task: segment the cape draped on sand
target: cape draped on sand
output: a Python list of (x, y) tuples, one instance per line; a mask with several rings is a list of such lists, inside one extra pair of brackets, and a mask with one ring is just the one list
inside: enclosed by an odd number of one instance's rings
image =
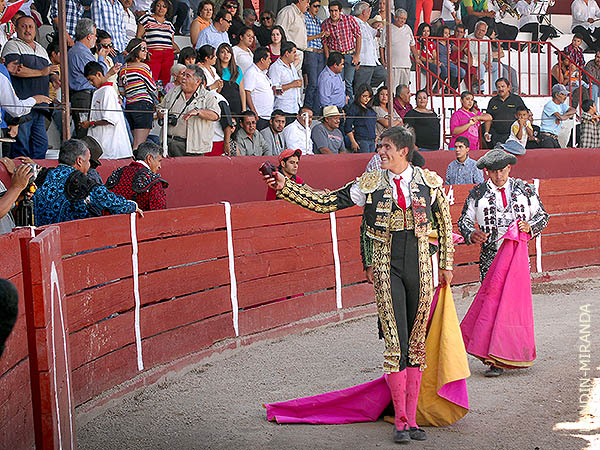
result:
[[(420, 426), (443, 426), (451, 424), (463, 417), (469, 409), (466, 378), (471, 375), (450, 288), (437, 289), (432, 309), (426, 343), (427, 367), (422, 374), (421, 387), (417, 409), (417, 421)], [(376, 421), (391, 402), (391, 395), (387, 384), (383, 376), (375, 380), (345, 389), (293, 400), (264, 405), (267, 411), (267, 419), (283, 423), (341, 424), (357, 422)]]

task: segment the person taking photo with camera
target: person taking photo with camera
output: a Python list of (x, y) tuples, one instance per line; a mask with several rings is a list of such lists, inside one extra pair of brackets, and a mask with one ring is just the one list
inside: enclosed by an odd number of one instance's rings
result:
[[(168, 117), (164, 117), (163, 111), (159, 111), (159, 116), (164, 120), (168, 120), (167, 142), (169, 156), (200, 156), (210, 152), (212, 148), (212, 143), (215, 122), (220, 119), (220, 109), (216, 96), (206, 89), (206, 79), (201, 66), (193, 64), (188, 66), (182, 75), (181, 85), (170, 90), (163, 99), (160, 107), (168, 109)], [(165, 128), (161, 127), (161, 140)]]

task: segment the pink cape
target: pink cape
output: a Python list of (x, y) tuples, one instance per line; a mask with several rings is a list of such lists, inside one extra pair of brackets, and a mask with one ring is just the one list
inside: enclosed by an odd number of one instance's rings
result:
[(527, 243), (530, 235), (519, 231), (516, 221), (511, 224), (503, 238), (503, 242), (471, 306), (461, 323), (462, 336), (468, 353), (481, 359), (486, 362), (492, 362), (498, 366), (510, 368), (529, 367), (536, 357), (531, 286)]
[[(445, 350), (446, 355), (428, 354), (432, 361), (432, 368), (425, 369), (419, 403), (418, 421), (420, 425), (442, 426), (455, 422), (468, 412), (468, 396), (465, 379), (469, 376), (468, 365), (460, 334), (450, 290), (445, 288), (441, 297), (440, 307), (436, 308), (440, 294), (439, 288), (434, 297), (430, 319), (430, 325), (435, 322), (437, 330), (447, 324), (445, 333), (432, 333), (432, 348)], [(376, 421), (391, 402), (391, 395), (387, 384), (383, 376), (375, 380), (349, 388), (304, 398), (264, 405), (267, 410), (267, 420), (282, 423), (341, 424), (359, 422)], [(453, 335), (461, 342), (457, 345), (456, 340), (448, 339), (448, 335)], [(432, 378), (433, 382), (425, 383), (426, 378)], [(424, 390), (428, 391), (426, 396)]]

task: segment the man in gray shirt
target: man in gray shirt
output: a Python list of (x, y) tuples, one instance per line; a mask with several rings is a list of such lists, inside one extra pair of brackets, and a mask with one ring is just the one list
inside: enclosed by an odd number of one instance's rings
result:
[(241, 128), (236, 133), (234, 139), (234, 145), (235, 149), (232, 153), (232, 155), (243, 156), (266, 156), (271, 154), (268, 144), (261, 133), (257, 131), (256, 127), (257, 123), (257, 116), (253, 111), (248, 110), (243, 113), (240, 123)]
[(282, 132), (286, 125), (286, 120), (284, 112), (279, 109), (275, 109), (271, 115), (271, 118), (269, 122), (269, 126), (260, 131), (260, 132), (269, 146), (270, 154), (275, 155), (279, 155), (286, 147), (286, 142)]
[(314, 153), (318, 154), (343, 153), (347, 151), (344, 144), (344, 137), (339, 128), (341, 116), (337, 106), (325, 106), (323, 110), (323, 121), (312, 129), (311, 135), (314, 145)]

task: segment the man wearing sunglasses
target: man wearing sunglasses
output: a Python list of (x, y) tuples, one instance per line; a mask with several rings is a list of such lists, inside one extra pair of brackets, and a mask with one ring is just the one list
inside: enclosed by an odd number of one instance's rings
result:
[(271, 11), (264, 11), (260, 16), (260, 26), (252, 26), (260, 46), (265, 47), (271, 43), (271, 33), (275, 23), (274, 18), (274, 13)]
[(204, 45), (210, 45), (216, 49), (223, 43), (231, 44), (229, 38), (228, 31), (232, 22), (232, 14), (225, 9), (221, 9), (214, 18), (213, 23), (204, 29), (199, 33), (195, 48), (198, 49)]

